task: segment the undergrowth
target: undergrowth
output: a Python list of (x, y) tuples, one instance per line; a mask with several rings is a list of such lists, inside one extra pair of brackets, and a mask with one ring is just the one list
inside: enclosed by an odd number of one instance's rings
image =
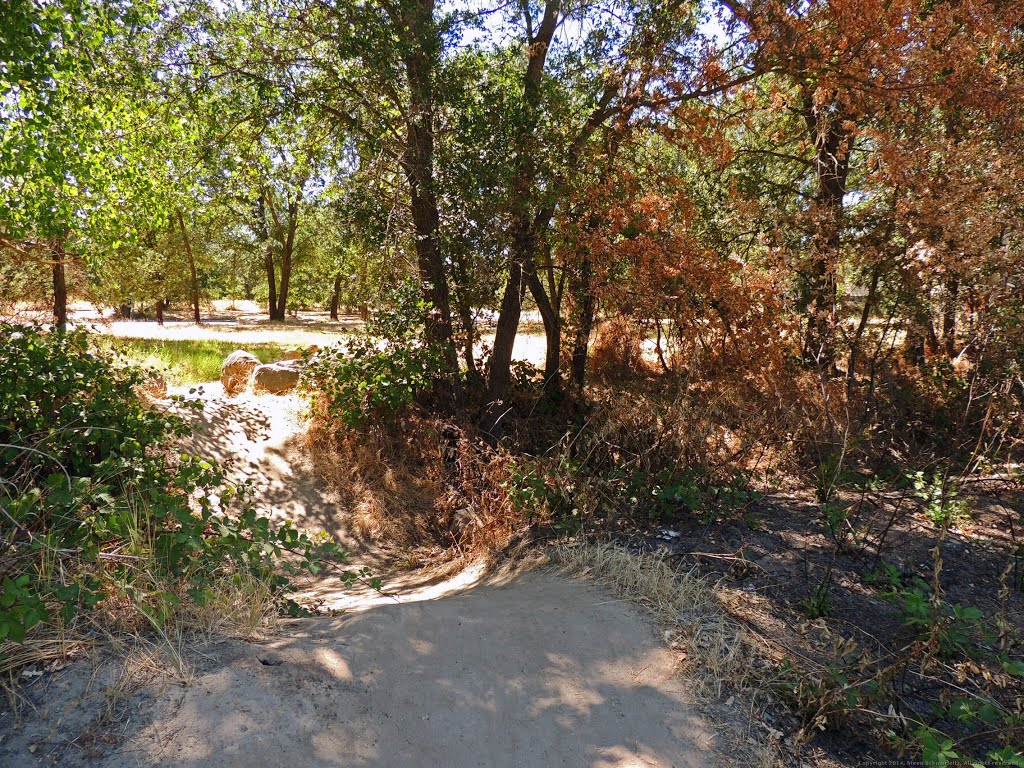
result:
[[(594, 364), (612, 367), (575, 400), (546, 390), (543, 377), (523, 367), (498, 439), (478, 432), (469, 418), (441, 418), (431, 402), (440, 376), (439, 356), (423, 343), (421, 303), (371, 326), (350, 355), (339, 349), (315, 361), (305, 376), (314, 418), (311, 447), (322, 470), (336, 485), (367, 532), (418, 553), (413, 559), (473, 557), (497, 551), (512, 541), (647, 540), (665, 527), (729, 524), (772, 527), (759, 513), (763, 495), (782, 486), (812, 491), (818, 518), (806, 523), (823, 535), (825, 567), (805, 599), (780, 611), (789, 620), (810, 627), (800, 641), (820, 633), (814, 648), (787, 645), (778, 637), (749, 626), (746, 608), (757, 597), (672, 568), (664, 559), (638, 558), (617, 548), (562, 546), (557, 551), (567, 568), (606, 581), (619, 593), (679, 622), (679, 642), (699, 662), (708, 696), (745, 695), (787, 714), (786, 745), (797, 752), (820, 734), (869, 734), (884, 751), (940, 764), (956, 760), (1022, 765), (1020, 637), (1004, 611), (1013, 578), (1009, 566), (998, 587), (1003, 612), (987, 618), (975, 607), (946, 600), (940, 583), (941, 545), (933, 553), (933, 579), (865, 586), (887, 596), (904, 632), (869, 648), (835, 626), (833, 595), (838, 562), (851, 555), (876, 564), (882, 579), (896, 518), (914, 509), (937, 536), (970, 521), (971, 507), (962, 479), (985, 468), (1004, 466), (1017, 445), (1017, 396), (999, 401), (998, 371), (969, 383), (949, 381), (956, 371), (924, 367), (915, 372), (898, 363), (871, 373), (870, 389), (779, 356), (765, 373), (749, 355), (743, 377), (728, 367), (670, 370), (677, 358), (662, 358), (663, 374), (653, 371), (639, 343), (603, 347)], [(719, 556), (740, 574), (755, 568), (740, 551)], [(882, 499), (899, 493), (895, 507)]]
[(147, 375), (134, 367), (117, 365), (108, 353), (91, 346), (87, 334), (5, 325), (0, 330), (4, 343), (0, 353), (0, 635), (0, 658), (25, 658), (25, 647), (43, 647), (54, 637), (95, 636), (94, 628), (162, 635), (183, 624), (207, 631), (229, 624), (251, 627), (272, 612), (301, 610), (287, 598), (288, 574), (301, 570), (316, 572), (327, 562), (345, 555), (326, 535), (309, 536), (288, 524), (275, 524), (257, 514), (212, 460), (173, 452), (174, 439), (186, 431), (182, 418), (144, 404), (134, 392)]

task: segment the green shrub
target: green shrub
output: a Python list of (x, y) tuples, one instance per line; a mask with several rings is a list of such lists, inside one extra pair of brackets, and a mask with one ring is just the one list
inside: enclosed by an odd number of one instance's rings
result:
[(182, 419), (143, 404), (133, 390), (146, 378), (139, 369), (115, 366), (106, 352), (91, 347), (85, 332), (47, 332), (35, 327), (0, 325), (0, 564), (0, 640), (21, 641), (36, 623), (72, 619), (76, 613), (107, 603), (134, 606), (149, 622), (166, 622), (183, 599), (203, 603), (215, 579), (226, 571), (243, 569), (270, 580), (281, 591), (288, 582), (273, 569), (284, 550), (299, 553), (303, 568), (317, 569), (323, 554), (340, 554), (330, 540), (314, 540), (288, 525), (278, 526), (261, 517), (225, 481), (223, 473), (212, 461), (171, 452), (174, 439), (186, 430)]
[(522, 457), (510, 462), (508, 478), (500, 484), (507, 494), (515, 510), (520, 513), (531, 523), (550, 517), (555, 528), (564, 532), (576, 533), (584, 522), (578, 508), (572, 501), (576, 489), (574, 485), (579, 468), (563, 456), (558, 462), (544, 462)]
[(377, 313), (362, 333), (341, 344), (319, 351), (306, 367), (303, 376), (304, 387), (315, 394), (315, 410), (330, 423), (339, 422), (350, 428), (358, 428), (372, 421), (391, 423), (400, 412), (414, 403), (418, 396), (430, 388), (442, 369), (442, 359), (438, 350), (425, 342), (424, 323), (428, 306), (420, 299), (416, 285), (408, 284), (397, 292), (390, 309)]
[(925, 514), (932, 523), (939, 527), (946, 527), (958, 524), (970, 519), (971, 513), (970, 501), (962, 497), (955, 481), (936, 471), (930, 479), (920, 470), (907, 477), (915, 496), (920, 502)]

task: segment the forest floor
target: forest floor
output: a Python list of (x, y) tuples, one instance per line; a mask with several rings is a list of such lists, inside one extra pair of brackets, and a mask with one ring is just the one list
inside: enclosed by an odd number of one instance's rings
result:
[[(635, 553), (658, 553), (682, 573), (696, 569), (714, 585), (716, 600), (742, 627), (773, 671), (760, 683), (774, 692), (750, 706), (746, 723), (709, 714), (688, 680), (694, 660), (665, 645), (652, 621), (629, 603), (550, 569), (498, 574), (476, 565), (455, 574), (410, 567), (408, 553), (383, 546), (351, 522), (309, 458), (299, 400), (285, 396), (224, 397), (218, 382), (198, 393), (205, 404), (186, 450), (224, 461), (232, 481), (250, 485), (266, 512), (333, 535), (354, 553), (350, 568), (365, 566), (385, 581), (383, 593), (362, 584), (350, 589), (331, 571), (299, 581), (300, 597), (325, 616), (282, 623), (262, 637), (191, 644), (177, 670), (122, 656), (30, 679), (17, 727), (8, 730), (12, 715), (0, 712), (0, 766), (47, 764), (123, 767), (139, 765), (464, 766), (674, 766), (715, 764), (719, 751), (735, 749), (735, 733), (762, 733), (805, 765), (836, 766), (892, 757), (865, 728), (873, 715), (841, 721), (839, 713), (824, 732), (813, 725), (822, 703), (812, 696), (781, 708), (766, 704), (782, 689), (803, 693), (806, 680), (831, 697), (833, 677), (864, 675), (895, 663), (899, 712), (928, 713), (942, 687), (898, 659), (919, 632), (902, 615), (916, 584), (939, 583), (945, 605), (977, 607), (985, 617), (1002, 616), (1018, 650), (1024, 630), (1024, 550), (1019, 523), (1024, 503), (1019, 487), (998, 477), (972, 479), (963, 492), (971, 513), (944, 533), (929, 519), (911, 490), (849, 491), (851, 534), (837, 541), (806, 483), (771, 489), (732, 510), (647, 523), (609, 521), (592, 532)], [(361, 324), (357, 317), (334, 322), (313, 313), (272, 325), (255, 312), (225, 309), (201, 326), (179, 320), (102, 322), (96, 329), (123, 338), (291, 347), (336, 342)], [(542, 363), (543, 334), (531, 325), (516, 356)]]
[[(198, 325), (179, 313), (168, 313), (162, 325), (151, 317), (128, 319), (115, 318), (111, 310), (101, 310), (88, 303), (73, 304), (69, 315), (70, 321), (77, 326), (87, 327), (99, 333), (140, 346), (140, 340), (185, 346), (187, 341), (210, 345), (234, 345), (234, 349), (250, 349), (258, 355), (260, 348), (303, 349), (313, 345), (326, 346), (341, 342), (365, 326), (365, 322), (357, 315), (341, 315), (339, 320), (331, 320), (327, 311), (302, 310), (282, 321), (269, 321), (265, 309), (253, 302), (243, 301), (230, 302), (217, 300), (203, 309), (203, 323)], [(513, 353), (514, 358), (542, 367), (545, 357), (545, 340), (543, 328), (538, 313), (526, 311), (523, 316)], [(480, 320), (481, 343), (490, 344), (493, 340), (493, 323), (483, 316)], [(48, 322), (47, 313), (26, 311), (18, 314), (19, 319)], [(180, 377), (175, 383), (186, 383)]]
[(704, 766), (722, 763), (715, 748), (716, 730), (698, 714), (688, 682), (679, 671), (680, 652), (666, 647), (653, 623), (630, 604), (594, 586), (545, 568), (499, 574), (476, 567), (444, 579), (423, 571), (396, 572), (394, 555), (359, 537), (311, 467), (305, 452), (299, 400), (286, 396), (224, 396), (218, 384), (206, 384), (200, 395), (206, 407), (195, 415), (195, 433), (183, 448), (224, 460), (233, 481), (249, 483), (262, 509), (308, 528), (325, 528), (353, 551), (353, 565), (367, 565), (384, 578), (384, 590), (347, 590), (331, 578), (307, 579), (301, 587), (332, 615), (280, 622), (272, 631), (245, 640), (224, 637), (177, 643), (174, 665), (155, 665), (150, 658), (113, 654), (38, 676), (24, 687), (18, 715), (0, 713), (0, 764), (82, 766), (349, 766), (602, 766)]

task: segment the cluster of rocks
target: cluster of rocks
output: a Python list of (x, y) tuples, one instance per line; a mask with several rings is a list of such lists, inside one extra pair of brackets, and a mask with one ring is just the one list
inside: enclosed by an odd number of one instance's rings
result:
[(298, 349), (287, 352), (282, 360), (264, 364), (255, 355), (243, 350), (237, 350), (226, 356), (221, 369), (221, 380), (226, 394), (233, 396), (250, 389), (256, 393), (282, 394), (290, 391), (296, 387), (306, 359), (317, 351), (317, 347), (313, 346), (304, 353)]

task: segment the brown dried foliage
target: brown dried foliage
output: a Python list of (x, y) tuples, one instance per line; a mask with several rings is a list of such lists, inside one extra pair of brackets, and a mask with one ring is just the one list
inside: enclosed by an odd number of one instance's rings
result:
[(318, 422), (310, 428), (307, 439), (318, 470), (339, 493), (359, 532), (381, 543), (407, 549), (440, 552), (443, 559), (474, 557), (496, 551), (508, 545), (523, 525), (502, 484), (507, 480), (509, 454), (494, 450), (453, 423), (413, 412), (401, 415), (395, 425), (349, 430)]

